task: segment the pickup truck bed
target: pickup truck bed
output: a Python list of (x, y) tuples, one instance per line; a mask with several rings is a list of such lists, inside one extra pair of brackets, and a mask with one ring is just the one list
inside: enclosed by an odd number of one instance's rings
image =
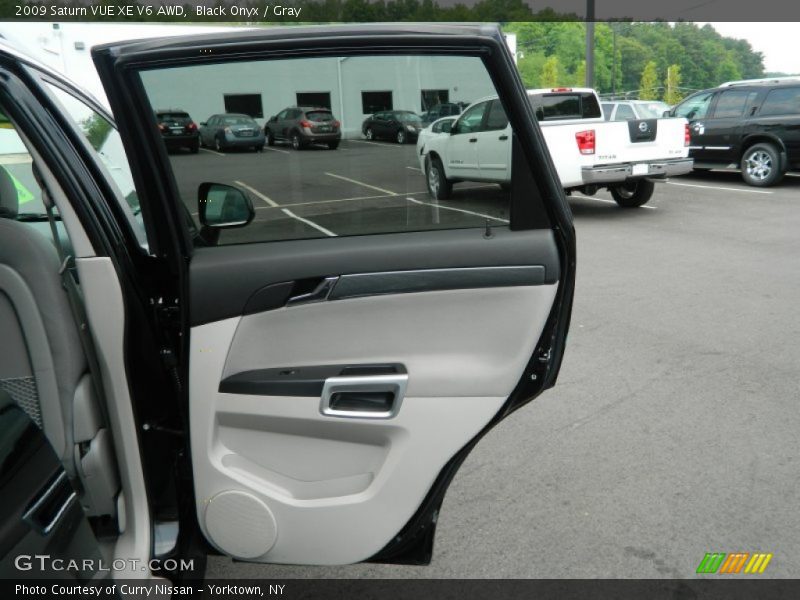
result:
[[(688, 123), (684, 118), (670, 118), (604, 122), (598, 98), (593, 89), (558, 89), (554, 90), (529, 90), (528, 94), (533, 106), (563, 187), (568, 191), (577, 190), (593, 195), (599, 187), (607, 187), (621, 206), (638, 206), (648, 201), (653, 191), (653, 180), (692, 171), (692, 161), (688, 156)], [(485, 98), (466, 108), (449, 134), (441, 134), (426, 138), (418, 152), (421, 168), (428, 178), (428, 187), (433, 195), (440, 198), (450, 190), (453, 184), (462, 181), (479, 181), (509, 184), (511, 180), (511, 130), (499, 101), (494, 98)], [(432, 177), (443, 183), (435, 192), (432, 188)], [(431, 175), (431, 169), (442, 171)]]

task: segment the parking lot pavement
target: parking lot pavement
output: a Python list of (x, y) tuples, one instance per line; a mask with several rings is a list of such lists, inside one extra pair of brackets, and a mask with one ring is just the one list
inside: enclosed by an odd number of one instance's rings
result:
[(233, 184), (248, 190), (255, 203), (256, 219), (246, 228), (222, 232), (223, 243), (270, 239), (292, 239), (370, 232), (415, 230), (483, 224), (488, 218), (492, 223), (505, 224), (508, 218), (508, 198), (497, 185), (458, 184), (452, 200), (433, 204), (426, 191), (424, 176), (420, 170), (414, 144), (400, 145), (382, 142), (344, 141), (335, 152), (319, 146), (298, 152), (283, 146), (276, 146), (261, 153), (247, 152), (220, 153), (202, 148), (199, 154), (177, 153), (170, 155), (181, 196), (192, 214), (197, 212), (197, 187), (204, 181)]
[[(800, 295), (800, 178), (788, 176), (780, 186), (763, 190), (745, 186), (738, 174), (713, 172), (660, 183), (649, 209), (619, 210), (606, 193), (570, 199), (578, 235), (577, 291), (567, 351), (557, 386), (495, 428), (470, 455), (448, 491), (439, 521), (434, 558), (429, 568), (370, 565), (311, 567), (242, 564), (218, 556), (209, 559), (208, 577), (565, 577), (692, 577), (705, 552), (770, 552), (775, 554), (764, 577), (794, 577), (800, 570), (800, 517), (797, 512), (800, 415), (798, 410), (800, 350), (797, 299)], [(363, 160), (385, 161), (384, 147), (367, 151), (349, 147), (340, 153), (341, 175), (356, 179)], [(324, 175), (327, 166), (314, 178), (321, 199), (374, 192)], [(259, 183), (260, 168), (244, 160), (236, 177), (286, 202), (266, 181)], [(396, 180), (367, 182), (394, 192), (423, 190), (422, 183), (413, 173)], [(394, 197), (379, 197), (375, 209), (412, 210)], [(470, 200), (469, 209), (486, 212), (501, 205), (488, 198)], [(256, 158), (285, 160), (290, 174), (297, 156), (274, 153)], [(176, 161), (209, 160), (202, 155), (176, 157)]]

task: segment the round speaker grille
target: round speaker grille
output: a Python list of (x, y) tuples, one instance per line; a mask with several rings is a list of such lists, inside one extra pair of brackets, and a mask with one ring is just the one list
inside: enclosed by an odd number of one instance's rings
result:
[(238, 558), (251, 559), (261, 556), (271, 549), (277, 539), (277, 527), (274, 517), (266, 504), (251, 494), (240, 491), (226, 491), (218, 494), (209, 501), (205, 513), (205, 522), (207, 533), (215, 544), (224, 552)]

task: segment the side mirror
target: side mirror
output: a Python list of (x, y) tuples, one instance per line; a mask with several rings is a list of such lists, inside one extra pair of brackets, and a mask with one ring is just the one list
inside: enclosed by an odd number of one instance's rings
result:
[(441, 131), (444, 133), (451, 133), (453, 127), (453, 123), (449, 122), (444, 122), (441, 127)]
[(663, 110), (662, 117), (664, 118), (668, 118), (672, 116), (671, 111), (672, 110), (665, 110), (664, 112)]
[(199, 185), (198, 196), (199, 220), (204, 228), (215, 229), (234, 228), (246, 226), (251, 222), (255, 215), (252, 202), (247, 194), (235, 187), (223, 184), (206, 182)]
[(458, 133), (459, 125), (460, 125), (460, 121), (456, 121), (450, 125), (450, 127), (449, 131), (450, 135), (454, 135)]
[(206, 127), (207, 126), (207, 122), (203, 121), (198, 124), (202, 127)]
[(277, 116), (271, 116), (268, 122), (273, 123), (278, 121)]

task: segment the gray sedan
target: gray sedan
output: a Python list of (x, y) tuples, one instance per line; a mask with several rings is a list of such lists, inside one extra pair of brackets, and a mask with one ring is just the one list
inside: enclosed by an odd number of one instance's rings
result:
[(212, 115), (207, 121), (200, 123), (200, 142), (202, 146), (213, 148), (219, 151), (223, 151), (235, 148), (251, 148), (257, 151), (262, 151), (265, 143), (264, 133), (254, 119), (247, 115), (229, 113)]

